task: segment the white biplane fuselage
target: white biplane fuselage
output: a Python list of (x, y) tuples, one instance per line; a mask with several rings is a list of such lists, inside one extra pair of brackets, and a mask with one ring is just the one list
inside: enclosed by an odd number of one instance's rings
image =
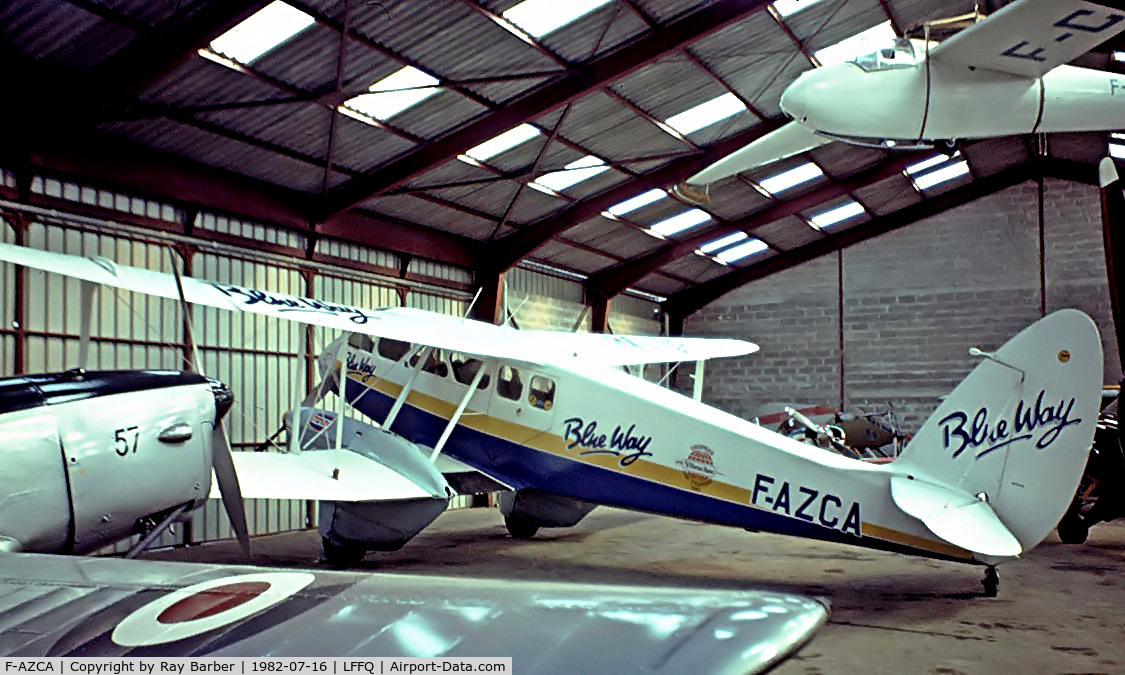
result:
[[(554, 366), (492, 359), (485, 367), (491, 382), (475, 391), (442, 452), (518, 490), (529, 488), (585, 501), (719, 524), (958, 560), (990, 562), (1005, 557), (976, 554), (937, 538), (921, 520), (905, 512), (892, 496), (892, 479), (909, 471), (904, 467), (867, 463), (807, 445), (618, 369), (577, 364)], [(1052, 442), (1078, 425), (1087, 426), (1093, 417), (1075, 413), (1072, 395), (1046, 391), (1021, 402), (1005, 401), (1022, 419), (982, 421), (980, 409), (939, 411), (945, 423), (924, 427), (925, 442), (945, 446), (941, 451), (953, 462), (966, 451), (1003, 443), (1016, 428)], [(422, 446), (434, 446), (467, 389), (468, 373), (457, 378), (452, 361), (435, 351), (433, 360), (421, 367), (390, 429)], [(385, 420), (414, 370), (401, 342), (384, 350), (381, 343), (371, 351), (348, 349), (348, 398), (356, 408), (379, 422)], [(334, 346), (321, 356), (321, 369), (339, 367)], [(982, 424), (993, 424), (991, 440), (981, 437)], [(989, 460), (979, 461), (1002, 461), (999, 451)]]

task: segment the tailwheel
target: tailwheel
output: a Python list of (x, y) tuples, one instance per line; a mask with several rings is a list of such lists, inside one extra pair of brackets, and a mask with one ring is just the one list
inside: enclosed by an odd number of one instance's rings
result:
[(332, 542), (328, 537), (322, 537), (322, 545), (324, 561), (329, 565), (333, 567), (347, 567), (359, 564), (363, 559), (366, 553), (365, 549), (358, 546), (346, 544), (339, 544)]
[(984, 588), (984, 595), (987, 597), (996, 597), (998, 593), (999, 583), (999, 576), (996, 566), (989, 565), (981, 582)]
[(530, 539), (537, 533), (539, 526), (535, 521), (525, 517), (514, 515), (505, 516), (505, 526), (512, 538), (519, 539)]

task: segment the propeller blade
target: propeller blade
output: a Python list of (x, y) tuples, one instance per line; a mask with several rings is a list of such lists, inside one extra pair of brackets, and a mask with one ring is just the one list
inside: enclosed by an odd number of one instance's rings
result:
[(212, 465), (227, 515), (240, 545), (248, 558), (251, 554), (244, 504), (227, 438), (221, 422), (216, 422), (212, 435)]

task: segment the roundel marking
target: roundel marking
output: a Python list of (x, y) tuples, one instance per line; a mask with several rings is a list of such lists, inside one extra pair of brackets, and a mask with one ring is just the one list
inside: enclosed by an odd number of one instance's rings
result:
[(224, 577), (196, 584), (174, 591), (139, 608), (123, 619), (110, 635), (113, 642), (123, 647), (138, 647), (164, 644), (192, 637), (240, 621), (287, 599), (313, 582), (316, 576), (306, 572), (265, 572)]

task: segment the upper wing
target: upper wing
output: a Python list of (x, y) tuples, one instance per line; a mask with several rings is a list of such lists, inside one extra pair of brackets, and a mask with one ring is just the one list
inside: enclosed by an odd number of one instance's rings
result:
[[(344, 331), (357, 332), (482, 356), (503, 358), (535, 363), (558, 363), (577, 358), (588, 364), (623, 365), (693, 360), (749, 354), (759, 349), (754, 343), (731, 339), (631, 337), (596, 334), (577, 334), (546, 331), (524, 331), (412, 308), (366, 309), (185, 277), (181, 279), (186, 302), (230, 310), (250, 312)], [(121, 265), (102, 257), (86, 258), (0, 243), (0, 260), (120, 288), (176, 300), (179, 295), (174, 275)]]
[(1001, 9), (983, 21), (966, 29), (932, 49), (928, 58), (948, 64), (992, 70), (1030, 78), (1037, 78), (1056, 67), (1069, 62), (1125, 29), (1125, 13), (1093, 3), (1080, 0), (1018, 0)]

